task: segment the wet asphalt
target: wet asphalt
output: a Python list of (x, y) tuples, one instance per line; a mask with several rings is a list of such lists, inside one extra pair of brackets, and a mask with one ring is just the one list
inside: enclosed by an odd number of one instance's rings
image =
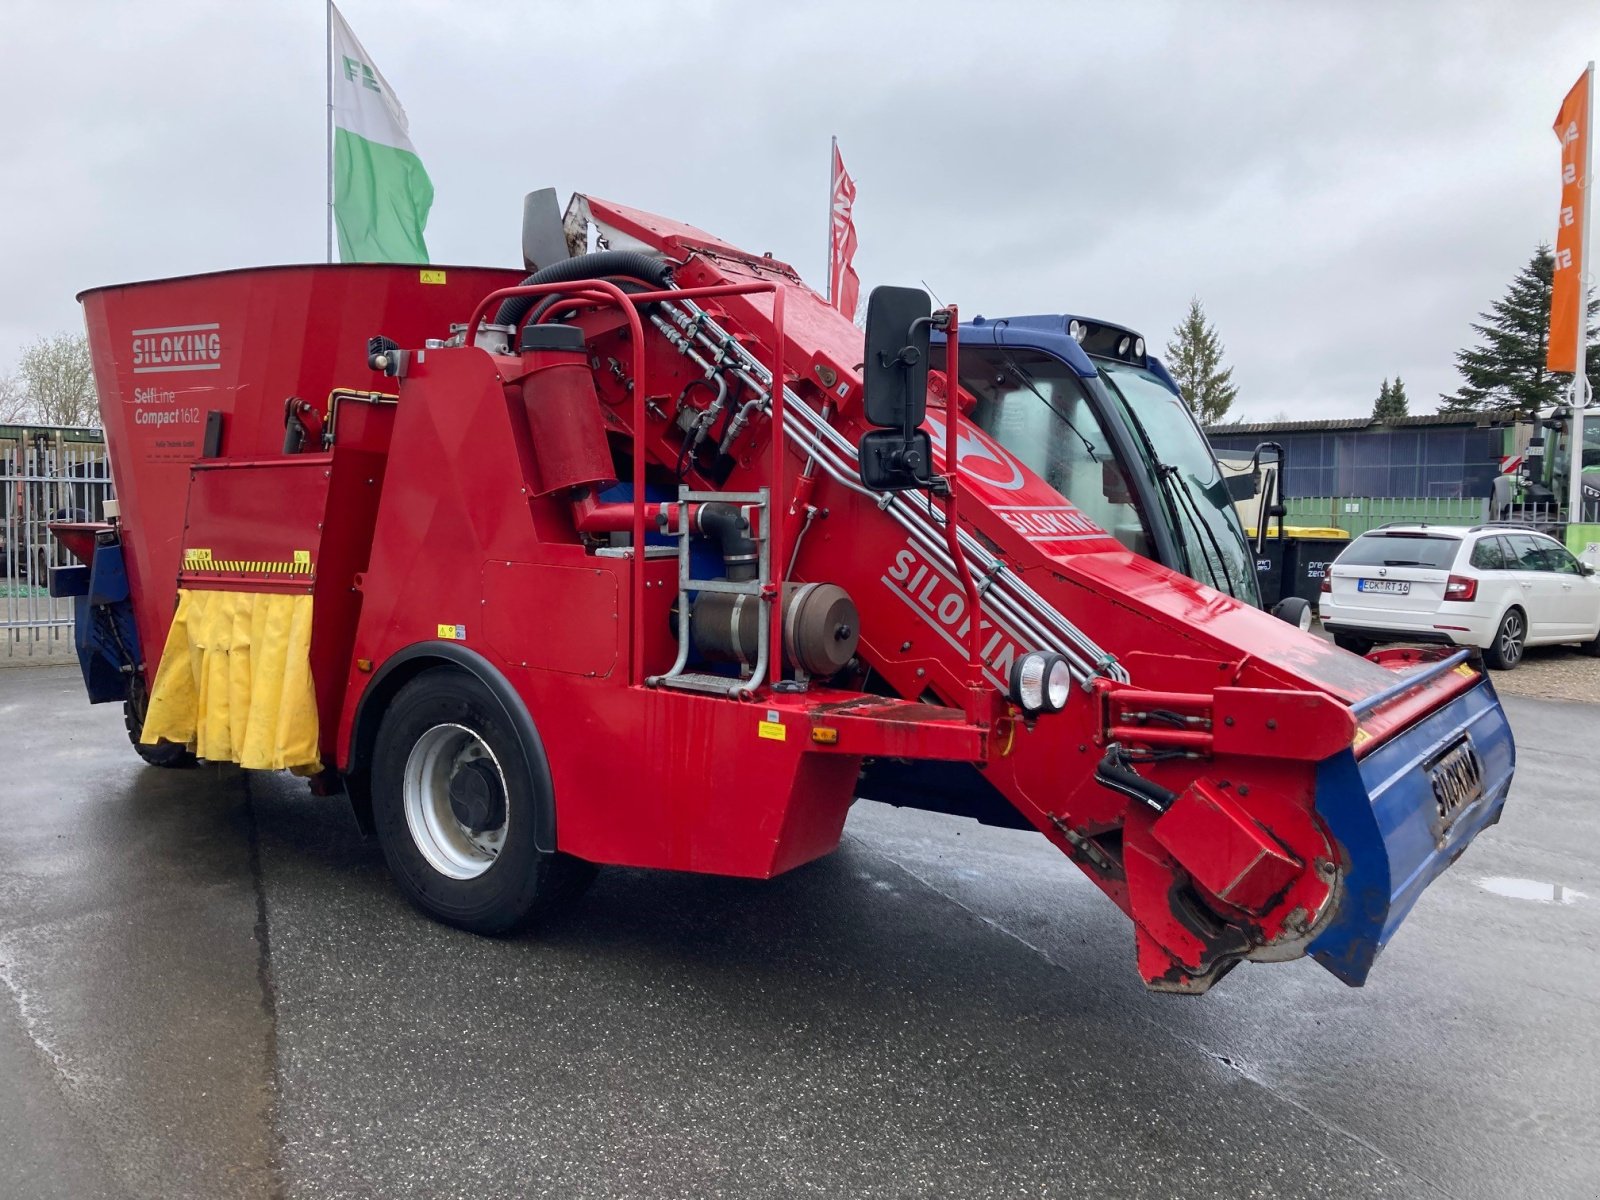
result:
[(484, 941), (431, 924), (402, 902), (340, 800), (314, 800), (299, 781), (211, 767), (172, 773), (143, 767), (125, 743), (117, 710), (87, 707), (73, 670), (0, 670), (0, 1197), (662, 1196), (1595, 1197), (1600, 1186), (1600, 707), (1508, 697), (1522, 761), (1508, 812), (1423, 899), (1362, 990), (1348, 990), (1311, 962), (1241, 967), (1202, 999), (1147, 996), (1134, 977), (1128, 922), (1038, 836), (859, 804), (838, 854), (768, 884), (623, 870), (605, 872), (578, 906), (530, 937)]

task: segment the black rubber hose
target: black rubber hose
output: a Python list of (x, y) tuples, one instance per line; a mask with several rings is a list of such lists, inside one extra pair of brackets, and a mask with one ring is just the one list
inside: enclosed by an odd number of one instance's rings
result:
[[(527, 319), (527, 324), (534, 325), (540, 323), (546, 313), (552, 309), (568, 302), (568, 297), (560, 292), (535, 298), (539, 301)], [(632, 277), (606, 276), (605, 280), (615, 285), (625, 293), (635, 293), (653, 290), (657, 290), (660, 285), (641, 281)], [(649, 311), (654, 305), (641, 307), (641, 312)], [(561, 314), (561, 319), (565, 320), (569, 319), (569, 314)]]
[[(587, 280), (611, 276), (628, 276), (664, 287), (671, 279), (671, 264), (659, 258), (632, 251), (608, 250), (578, 256), (553, 263), (527, 276), (519, 286)], [(525, 296), (508, 297), (501, 305), (495, 318), (495, 324), (516, 326), (541, 297)]]
[(1121, 747), (1113, 743), (1107, 750), (1095, 773), (1095, 780), (1102, 786), (1140, 801), (1159, 813), (1165, 812), (1177, 798), (1176, 793), (1138, 774), (1133, 768)]
[(749, 535), (749, 524), (736, 506), (727, 503), (711, 502), (701, 505), (698, 511), (698, 526), (700, 531), (718, 542), (724, 562), (725, 577), (732, 581), (746, 581), (756, 578), (759, 573), (758, 545)]

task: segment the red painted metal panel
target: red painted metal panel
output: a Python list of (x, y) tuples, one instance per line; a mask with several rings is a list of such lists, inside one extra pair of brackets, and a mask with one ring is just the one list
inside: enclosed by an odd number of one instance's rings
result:
[(224, 413), (223, 455), (242, 458), (276, 454), (283, 446), (283, 402), (293, 394), (320, 406), (334, 386), (383, 391), (390, 382), (366, 366), (366, 338), (381, 332), (408, 346), (448, 334), (448, 328), (485, 290), (514, 281), (520, 273), (499, 269), (355, 264), (269, 267), (102, 287), (81, 293), (114, 478), (124, 514), (124, 546), (149, 677), (172, 616), (190, 464), (198, 457), (208, 412)]

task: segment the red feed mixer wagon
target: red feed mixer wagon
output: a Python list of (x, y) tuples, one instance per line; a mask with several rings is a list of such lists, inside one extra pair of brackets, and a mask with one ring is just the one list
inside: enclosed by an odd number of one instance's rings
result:
[(874, 291), (865, 336), (782, 264), (673, 221), (580, 195), (562, 216), (536, 192), (524, 231), (525, 271), (386, 265), (272, 267), (100, 288), (82, 294), (120, 507), (107, 523), (56, 526), (78, 562), (54, 573), (55, 592), (78, 597), (78, 648), (92, 702), (123, 701), (136, 748), (157, 766), (213, 761), (306, 774), (319, 794), (347, 793), (409, 899), (443, 921), (486, 934), (518, 929), (608, 863), (768, 878), (833, 851), (852, 800), (863, 795), (1037, 829), (1133, 919), (1138, 972), (1152, 990), (1202, 992), (1238, 962), (1312, 956), (1355, 985), (1424, 889), (1500, 812), (1512, 779), (1514, 745), (1488, 677), (1463, 654), (1355, 656), (1126, 549), (968, 419), (971, 398), (928, 368), (932, 333), (957, 357), (958, 317), (910, 288)]

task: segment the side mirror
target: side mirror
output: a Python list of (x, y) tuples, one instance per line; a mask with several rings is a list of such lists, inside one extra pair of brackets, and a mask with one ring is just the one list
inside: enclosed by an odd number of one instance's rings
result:
[(931, 438), (920, 427), (925, 417), (932, 308), (928, 294), (918, 289), (879, 285), (872, 290), (868, 300), (863, 371), (864, 415), (869, 424), (881, 427), (862, 436), (858, 457), (862, 484), (875, 491), (894, 491), (928, 487), (932, 482)]
[(1225, 476), (1227, 489), (1230, 499), (1237, 502), (1251, 499), (1257, 495), (1260, 487), (1259, 469), (1248, 473), (1234, 474)]
[(908, 490), (927, 487), (931, 484), (931, 438), (925, 430), (917, 430), (908, 438), (899, 430), (879, 429), (864, 434), (858, 448), (859, 475), (867, 488), (879, 492)]
[(920, 426), (925, 414), (932, 305), (928, 294), (918, 289), (880, 285), (870, 292), (866, 320), (863, 386), (865, 419), (875, 426), (913, 430)]

